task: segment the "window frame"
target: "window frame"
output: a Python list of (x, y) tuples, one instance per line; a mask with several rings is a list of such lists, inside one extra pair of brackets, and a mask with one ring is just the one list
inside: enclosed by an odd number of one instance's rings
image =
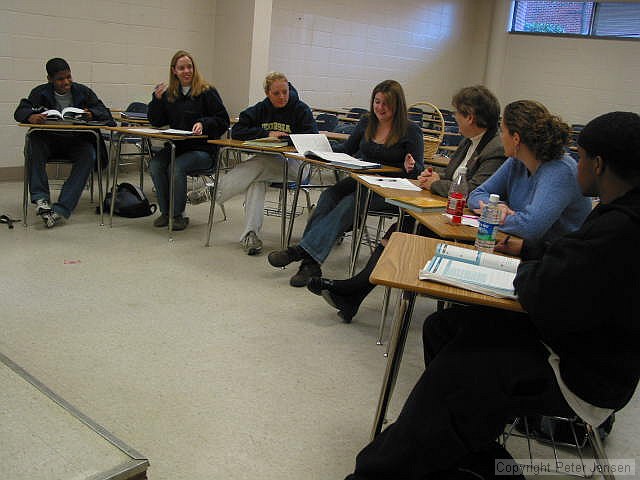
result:
[[(594, 8), (589, 23), (589, 34), (563, 33), (527, 31), (514, 30), (515, 14), (518, 3), (526, 2), (531, 0), (514, 0), (511, 2), (510, 19), (508, 26), (507, 33), (515, 35), (528, 35), (550, 37), (561, 37), (568, 38), (591, 39), (610, 40), (625, 41), (640, 41), (640, 31), (638, 37), (607, 35), (597, 35), (593, 34), (596, 19), (597, 15), (597, 11), (601, 4), (611, 2), (595, 1), (583, 3), (592, 3)], [(619, 2), (622, 3), (637, 3), (635, 2)]]

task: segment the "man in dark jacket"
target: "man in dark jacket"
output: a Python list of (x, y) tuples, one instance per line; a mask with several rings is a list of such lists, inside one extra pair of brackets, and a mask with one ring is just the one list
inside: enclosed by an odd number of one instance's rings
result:
[[(38, 131), (30, 134), (30, 140), (25, 149), (25, 154), (29, 160), (29, 185), (32, 203), (36, 204), (36, 211), (42, 218), (47, 228), (60, 224), (63, 219), (68, 219), (78, 202), (91, 171), (96, 162), (96, 139), (91, 133), (71, 133)], [(52, 109), (60, 111), (68, 107), (75, 107), (84, 111), (84, 116), (86, 120), (114, 124), (110, 111), (89, 87), (72, 81), (71, 71), (67, 62), (60, 58), (53, 58), (47, 62), (46, 67), (48, 83), (35, 87), (27, 98), (21, 100), (14, 114), (15, 120), (21, 123), (41, 124), (46, 121), (47, 116), (44, 112)], [(73, 164), (70, 175), (64, 183), (57, 202), (51, 205), (46, 163), (51, 158), (66, 158)], [(103, 162), (107, 161), (106, 148), (101, 140), (100, 145)]]
[(638, 286), (640, 282), (640, 257), (633, 254), (640, 240), (640, 115), (628, 112), (613, 112), (596, 118), (585, 126), (579, 137), (578, 183), (586, 196), (600, 196), (600, 204), (593, 210), (580, 229), (557, 240), (547, 246), (509, 241), (500, 245), (502, 251), (521, 255), (523, 259), (514, 283), (521, 303), (528, 314), (511, 313), (482, 307), (456, 307), (433, 314), (424, 323), (424, 339), (426, 370), (414, 388), (397, 421), (375, 438), (357, 457), (356, 470), (348, 479), (404, 479), (455, 478), (453, 471), (489, 449), (510, 417), (540, 414), (567, 416), (573, 411), (595, 427), (615, 411), (624, 407), (633, 395), (640, 375), (640, 339)]

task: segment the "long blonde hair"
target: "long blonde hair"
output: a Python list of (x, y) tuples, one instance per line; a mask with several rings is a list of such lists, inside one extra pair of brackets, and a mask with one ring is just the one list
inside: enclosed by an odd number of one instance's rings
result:
[(193, 74), (190, 95), (194, 97), (213, 87), (213, 86), (206, 82), (200, 74), (192, 55), (188, 51), (180, 50), (174, 54), (171, 60), (170, 69), (169, 85), (167, 91), (167, 98), (169, 102), (173, 102), (179, 95), (180, 87), (180, 83), (177, 77), (173, 72), (174, 69), (178, 60), (183, 57), (188, 57), (192, 63), (193, 67)]

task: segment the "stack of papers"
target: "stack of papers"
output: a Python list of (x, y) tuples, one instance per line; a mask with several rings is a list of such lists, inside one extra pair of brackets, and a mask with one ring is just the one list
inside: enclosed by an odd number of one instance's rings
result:
[(379, 168), (381, 165), (377, 163), (362, 161), (344, 153), (334, 153), (326, 136), (322, 134), (292, 134), (290, 137), (298, 153), (310, 158), (322, 160), (334, 165), (340, 166), (352, 169), (362, 169)]
[(183, 130), (175, 129), (165, 129), (143, 128), (130, 128), (131, 131), (135, 132), (153, 134), (181, 135), (193, 135), (192, 131)]
[(413, 184), (409, 179), (403, 178), (386, 177), (371, 175), (359, 175), (359, 177), (369, 184), (374, 185), (385, 188), (414, 191), (421, 191), (421, 188)]
[(288, 142), (279, 139), (275, 137), (264, 137), (256, 139), (244, 141), (242, 144), (247, 146), (268, 147), (275, 148), (284, 147), (288, 146)]

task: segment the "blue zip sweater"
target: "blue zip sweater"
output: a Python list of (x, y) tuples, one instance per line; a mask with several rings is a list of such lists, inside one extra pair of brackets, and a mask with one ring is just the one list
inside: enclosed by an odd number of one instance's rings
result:
[(550, 241), (578, 229), (591, 210), (591, 200), (582, 195), (576, 180), (577, 168), (576, 162), (567, 154), (558, 159), (542, 163), (534, 175), (530, 175), (525, 164), (510, 156), (498, 170), (470, 194), (468, 202), (471, 209), (479, 208), (480, 200), (488, 204), (490, 194), (495, 193), (500, 195), (500, 199), (508, 204), (516, 213), (507, 217), (500, 230), (506, 233), (513, 234), (528, 240), (543, 240)]

